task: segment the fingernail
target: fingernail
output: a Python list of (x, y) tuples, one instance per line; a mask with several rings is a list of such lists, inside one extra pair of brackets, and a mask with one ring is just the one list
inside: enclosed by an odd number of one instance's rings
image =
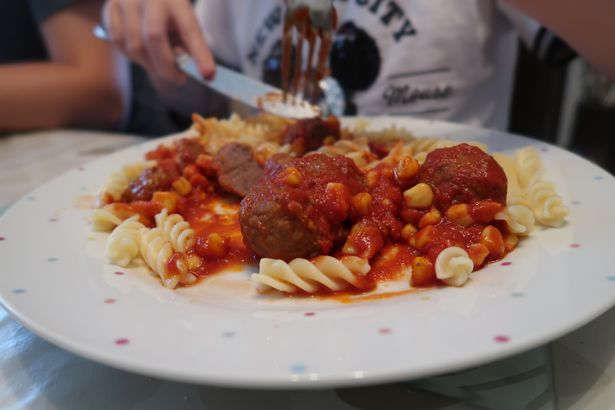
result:
[(205, 65), (201, 67), (201, 72), (204, 77), (209, 80), (212, 80), (215, 76), (216, 70), (215, 66), (211, 65)]

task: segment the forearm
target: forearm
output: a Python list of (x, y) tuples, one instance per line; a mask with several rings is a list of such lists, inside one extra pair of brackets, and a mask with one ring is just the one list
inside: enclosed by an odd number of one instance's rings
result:
[(615, 1), (611, 0), (508, 0), (508, 2), (539, 21), (566, 41), (598, 69), (615, 80), (615, 28)]
[(111, 129), (117, 127), (122, 118), (126, 99), (116, 87), (91, 77), (95, 75), (70, 64), (43, 62), (39, 63), (13, 64), (0, 67), (0, 131), (18, 131), (28, 129), (63, 127), (78, 127)]

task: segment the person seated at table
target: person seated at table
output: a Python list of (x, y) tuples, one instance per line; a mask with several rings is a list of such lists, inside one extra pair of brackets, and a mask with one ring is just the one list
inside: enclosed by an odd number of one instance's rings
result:
[(8, 132), (48, 128), (75, 127), (115, 130), (120, 128), (128, 113), (130, 93), (129, 63), (111, 45), (100, 41), (92, 35), (92, 28), (98, 22), (102, 0), (2, 0), (0, 7), (0, 132)]
[[(515, 0), (504, 1), (484, 0), (451, 1), (421, 0), (336, 1), (339, 25), (330, 58), (332, 75), (341, 83), (351, 115), (416, 115), (435, 120), (448, 120), (506, 130), (512, 93), (517, 41), (516, 32), (525, 35), (526, 44), (548, 59), (558, 55), (552, 44), (563, 44), (547, 28), (558, 34), (599, 68), (615, 77), (615, 43), (610, 40), (615, 34), (612, 17), (615, 12), (615, 3), (603, 1)], [(237, 68), (249, 76), (279, 83), (280, 49), (284, 12), (282, 0), (265, 0), (254, 2), (239, 0), (198, 0), (193, 10), (189, 0), (107, 0), (103, 12), (103, 20), (115, 45), (131, 59), (143, 65), (158, 76), (169, 80), (186, 81), (174, 62), (173, 49), (179, 46), (191, 54), (206, 77), (214, 76), (215, 60)], [(201, 112), (208, 102), (191, 99), (195, 111)], [(304, 2), (319, 0), (294, 0)]]

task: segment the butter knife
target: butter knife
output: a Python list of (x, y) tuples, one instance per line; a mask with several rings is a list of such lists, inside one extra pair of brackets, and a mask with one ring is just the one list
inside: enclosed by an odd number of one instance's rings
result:
[[(243, 103), (250, 107), (276, 115), (293, 118), (309, 118), (319, 116), (321, 112), (320, 108), (302, 100), (294, 99), (284, 100), (282, 90), (251, 78), (218, 64), (215, 76), (212, 80), (205, 79), (201, 74), (195, 62), (191, 56), (185, 53), (177, 53), (176, 58), (176, 63), (181, 70), (196, 81), (232, 99)], [(109, 42), (110, 38), (105, 28), (99, 24), (94, 27), (93, 32), (94, 36)]]

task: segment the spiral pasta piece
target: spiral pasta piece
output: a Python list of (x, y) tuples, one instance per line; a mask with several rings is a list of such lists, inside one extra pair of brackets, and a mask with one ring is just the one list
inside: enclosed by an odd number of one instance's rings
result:
[(569, 212), (568, 208), (563, 205), (563, 201), (561, 197), (557, 195), (553, 183), (542, 181), (536, 181), (529, 186), (527, 190), (527, 196), (537, 221), (544, 225), (555, 227), (560, 227), (564, 221)]
[(171, 243), (166, 238), (164, 231), (160, 228), (153, 228), (144, 233), (141, 238), (140, 245), (141, 256), (149, 267), (160, 276), (164, 286), (168, 288), (175, 288), (179, 282), (179, 277), (175, 275), (169, 275), (167, 265), (173, 254), (173, 249)]
[(161, 228), (167, 238), (171, 243), (174, 249), (180, 252), (186, 252), (191, 249), (194, 244), (195, 231), (190, 227), (189, 223), (185, 221), (181, 215), (177, 214), (168, 215), (168, 211), (165, 207), (161, 212), (156, 215), (155, 219), (157, 227)]
[(509, 205), (502, 211), (495, 215), (495, 220), (501, 220), (506, 222), (511, 232), (517, 235), (526, 236), (533, 230), (535, 223), (535, 219), (533, 211), (525, 205)]
[(342, 290), (349, 285), (359, 287), (360, 283), (358, 277), (367, 274), (371, 268), (367, 260), (354, 256), (346, 256), (339, 259), (329, 256), (319, 256), (311, 261), (303, 258), (297, 258), (288, 263), (282, 260), (265, 258), (261, 259), (258, 273), (252, 275), (251, 279), (266, 288), (271, 288), (288, 293), (293, 293), (299, 290), (309, 293), (313, 293), (324, 287), (332, 291)]
[(514, 159), (502, 153), (494, 153), (492, 156), (504, 171), (506, 175), (508, 184), (507, 187), (507, 194), (506, 203), (509, 205), (528, 205), (524, 191), (519, 184), (518, 179), (517, 166)]
[(515, 161), (517, 173), (517, 179), (520, 187), (524, 189), (528, 188), (532, 182), (540, 179), (544, 172), (539, 153), (533, 146), (528, 146), (517, 151), (515, 155)]
[(125, 267), (129, 265), (132, 260), (140, 254), (140, 244), (141, 236), (147, 229), (143, 224), (139, 222), (139, 217), (136, 215), (124, 221), (114, 229), (110, 236), (106, 240), (105, 255), (109, 262), (115, 264)]
[(376, 158), (371, 152), (366, 138), (358, 138), (353, 140), (339, 140), (330, 145), (325, 145), (319, 148), (315, 153), (320, 153), (331, 156), (342, 155), (347, 157), (354, 161), (358, 166), (363, 168), (376, 159)]
[(436, 277), (449, 286), (462, 286), (468, 279), (474, 268), (474, 264), (472, 260), (464, 249), (457, 247), (449, 247), (440, 252), (440, 253), (436, 259), (435, 265)]
[(93, 230), (99, 232), (111, 232), (114, 228), (118, 226), (122, 223), (122, 219), (109, 210), (109, 208), (105, 207), (106, 208), (96, 209), (90, 214), (90, 219), (92, 223)]

